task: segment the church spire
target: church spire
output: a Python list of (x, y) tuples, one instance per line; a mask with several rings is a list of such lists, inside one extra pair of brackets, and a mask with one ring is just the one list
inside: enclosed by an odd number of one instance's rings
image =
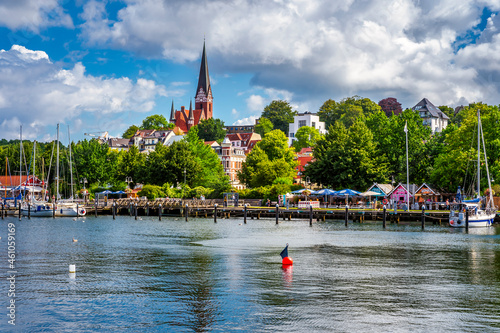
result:
[(205, 41), (203, 47), (198, 84), (195, 97), (195, 109), (204, 111), (200, 119), (209, 119), (213, 117), (213, 113), (212, 106), (213, 102), (212, 93), (209, 76), (208, 65), (205, 46)]
[(170, 122), (171, 122), (175, 123), (176, 119), (175, 118), (175, 114), (174, 103), (172, 99), (171, 113), (170, 116)]
[(189, 120), (193, 120), (194, 122), (194, 117), (192, 105), (192, 101), (190, 101), (189, 116)]
[(196, 93), (197, 95), (200, 91), (200, 87), (202, 89), (206, 97), (207, 95), (208, 97), (210, 86), (210, 81), (209, 76), (208, 65), (205, 48), (205, 43), (204, 41), (202, 56), (200, 68), (199, 79), (197, 88)]

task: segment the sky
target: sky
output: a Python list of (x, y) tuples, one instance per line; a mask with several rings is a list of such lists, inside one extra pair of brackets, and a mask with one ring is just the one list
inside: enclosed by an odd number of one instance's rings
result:
[(303, 0), (162, 0), (87, 1), (49, 0), (0, 1), (0, 138), (17, 139), (22, 124), (24, 139), (47, 141), (54, 139), (58, 122), (74, 141), (88, 139), (105, 131), (117, 138), (131, 125), (140, 125), (144, 117), (162, 113), (168, 120), (172, 103), (177, 110), (194, 100), (202, 49), (205, 41), (214, 103), (214, 116), (227, 124), (253, 124), (272, 100), (286, 100), (299, 112), (316, 112), (327, 99), (339, 100), (356, 95), (376, 101), (393, 96), (406, 108), (411, 108), (425, 97), (436, 105), (458, 106), (480, 101), (493, 105), (499, 105), (500, 75), (500, 0), (471, 1), (467, 0), (351, 0), (337, 1)]

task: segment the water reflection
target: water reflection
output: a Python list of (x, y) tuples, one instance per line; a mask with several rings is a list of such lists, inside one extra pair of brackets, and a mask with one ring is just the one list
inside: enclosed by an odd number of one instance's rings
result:
[[(145, 218), (141, 221), (120, 217), (116, 220), (88, 217), (85, 222), (60, 219), (36, 219), (18, 226), (19, 263), (23, 273), (18, 282), (20, 307), (20, 331), (110, 331), (118, 329), (132, 331), (303, 331), (441, 331), (454, 332), (495, 330), (500, 324), (500, 239), (497, 228), (470, 229), (469, 233), (445, 227), (428, 227), (423, 233), (418, 226), (389, 226), (384, 232), (379, 224), (352, 224), (346, 229), (342, 222), (315, 223), (311, 228), (307, 221), (284, 222), (276, 226), (273, 219), (252, 221), (242, 226), (240, 220), (224, 219), (215, 224), (209, 219), (196, 219), (187, 223), (181, 220), (165, 219), (161, 222)], [(293, 244), (294, 265), (280, 265), (280, 252), (284, 243)], [(76, 264), (79, 276), (68, 276), (68, 263)], [(7, 261), (5, 248), (0, 254), (0, 260)], [(0, 236), (5, 239), (5, 229), (0, 230)], [(72, 237), (79, 240), (73, 244)]]

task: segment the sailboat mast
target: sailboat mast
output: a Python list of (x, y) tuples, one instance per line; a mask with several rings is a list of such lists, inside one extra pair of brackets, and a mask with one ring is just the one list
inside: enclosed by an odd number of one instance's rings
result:
[(478, 136), (477, 148), (478, 152), (477, 159), (477, 198), (481, 197), (480, 196), (480, 144), (481, 128), (480, 111), (479, 108), (477, 113), (478, 119), (478, 132), (477, 136)]
[(32, 191), (30, 197), (30, 201), (33, 202), (34, 190), (34, 180), (35, 176), (36, 154), (36, 140), (34, 141), (33, 152), (33, 171), (31, 183), (31, 187)]
[(22, 178), (22, 124), (20, 127), (20, 162), (19, 179), (20, 184), (19, 185), (19, 190), (21, 194)]
[(485, 161), (486, 170), (488, 182), (489, 196), (489, 201), (488, 201), (486, 206), (489, 207), (493, 206), (494, 202), (493, 201), (493, 196), (491, 184), (491, 180), (490, 178), (488, 165), (487, 158), (486, 150), (485, 146), (484, 133), (482, 127), (482, 123), (481, 125), (481, 137), (483, 146), (483, 150)]
[(73, 181), (72, 164), (72, 157), (71, 142), (70, 135), (69, 124), (68, 126), (68, 131), (69, 147), (69, 151), (70, 167), (71, 191), (71, 199), (73, 199), (74, 192), (73, 185)]
[(56, 138), (57, 144), (57, 148), (56, 167), (56, 203), (59, 197), (59, 157), (59, 124), (57, 124), (57, 140)]

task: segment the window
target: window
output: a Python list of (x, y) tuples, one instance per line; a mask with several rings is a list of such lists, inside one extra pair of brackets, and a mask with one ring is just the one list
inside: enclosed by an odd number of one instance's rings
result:
[(299, 120), (299, 128), (305, 126), (306, 126), (306, 120)]
[(289, 133), (289, 135), (292, 139), (294, 137), (294, 133)]
[(316, 123), (314, 122), (312, 122), (312, 127), (315, 128), (316, 128)]

